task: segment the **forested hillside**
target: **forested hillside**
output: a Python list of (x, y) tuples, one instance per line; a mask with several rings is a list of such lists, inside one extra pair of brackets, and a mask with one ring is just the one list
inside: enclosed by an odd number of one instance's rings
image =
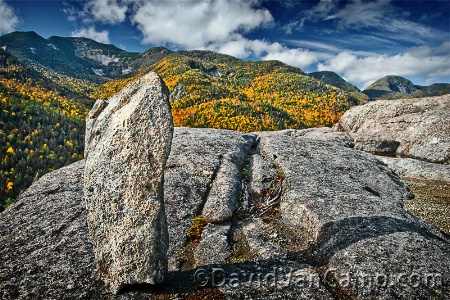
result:
[[(288, 128), (302, 128), (333, 125), (352, 104), (358, 104), (358, 100), (352, 97), (347, 93), (339, 89), (322, 83), (308, 76), (299, 69), (289, 66), (277, 61), (266, 61), (252, 62), (240, 60), (229, 56), (206, 51), (180, 51), (167, 56), (146, 70), (153, 70), (162, 76), (171, 93), (170, 97), (175, 126), (224, 128), (242, 131), (278, 130)], [(130, 80), (120, 80), (106, 83), (98, 97), (107, 97), (122, 88)]]
[[(0, 50), (0, 170), (0, 182), (1, 204), (8, 204), (30, 185), (34, 179), (48, 172), (81, 159), (83, 154), (84, 140), (84, 119), (92, 102), (85, 96), (83, 102), (79, 94), (85, 93), (77, 84), (64, 77), (54, 77), (54, 81), (21, 64), (13, 57), (4, 51)], [(74, 100), (75, 95), (79, 95), (78, 100)], [(61, 95), (70, 93), (71, 97)], [(67, 84), (60, 83), (63, 79)], [(64, 87), (60, 93), (60, 86)]]
[(332, 126), (350, 106), (358, 103), (357, 99), (345, 91), (323, 83), (309, 76), (299, 69), (276, 61), (251, 62), (208, 51), (183, 51), (173, 52), (161, 47), (150, 49), (143, 53), (128, 53), (111, 45), (105, 45), (86, 39), (53, 37), (45, 39), (32, 32), (8, 34), (0, 38), (0, 87), (0, 157), (1, 161), (0, 186), (0, 204), (4, 206), (10, 203), (37, 178), (48, 172), (83, 158), (84, 136), (84, 118), (96, 99), (109, 97), (135, 78), (152, 70), (161, 75), (169, 89), (175, 126), (223, 128), (249, 132), (254, 131), (325, 126)]

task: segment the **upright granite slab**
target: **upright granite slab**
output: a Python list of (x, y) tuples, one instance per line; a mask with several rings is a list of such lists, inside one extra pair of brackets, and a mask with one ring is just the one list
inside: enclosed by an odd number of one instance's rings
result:
[(125, 87), (122, 91), (108, 99), (98, 100), (86, 119), (85, 153), (86, 165), (84, 175), (84, 192), (90, 236), (92, 242), (99, 274), (112, 292), (117, 293), (125, 284), (146, 283), (155, 284), (164, 280), (167, 270), (168, 235), (163, 197), (163, 177), (165, 165), (170, 151), (173, 132), (173, 126), (167, 88), (160, 77), (154, 73), (148, 73)]

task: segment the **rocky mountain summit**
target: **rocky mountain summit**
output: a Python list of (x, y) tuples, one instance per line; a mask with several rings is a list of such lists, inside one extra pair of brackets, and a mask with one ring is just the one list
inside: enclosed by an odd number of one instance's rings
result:
[(380, 99), (390, 99), (411, 98), (415, 98), (444, 95), (450, 93), (450, 84), (446, 83), (438, 83), (427, 86), (423, 86), (415, 85), (409, 80), (400, 76), (389, 75), (379, 79), (362, 91), (365, 94), (373, 100)]
[[(84, 160), (47, 174), (38, 180), (13, 204), (0, 215), (0, 297), (7, 299), (84, 299), (88, 298), (103, 299), (330, 299), (352, 298), (417, 299), (442, 298), (450, 293), (450, 238), (436, 227), (411, 215), (403, 207), (404, 201), (413, 197), (406, 183), (376, 156), (356, 149), (357, 141), (348, 133), (329, 128), (247, 133), (226, 130), (181, 128), (174, 129), (170, 155), (164, 169), (163, 193), (168, 235), (168, 272), (163, 282), (153, 285), (129, 281), (117, 295), (111, 294), (99, 276), (101, 272), (96, 264), (96, 249), (88, 230), (88, 207), (83, 190), (90, 184), (86, 175), (91, 154)], [(139, 226), (116, 228), (130, 235), (139, 232)], [(109, 125), (98, 132), (99, 136), (111, 129)], [(141, 216), (141, 222), (159, 219)], [(146, 137), (135, 135), (136, 142)], [(139, 181), (146, 181), (145, 174)]]
[(337, 74), (333, 72), (329, 71), (317, 71), (319, 72), (314, 72), (307, 74), (310, 76), (324, 83), (329, 85), (334, 86), (350, 93), (354, 97), (361, 103), (365, 103), (369, 100), (369, 96), (360, 91), (357, 87), (344, 79)]
[(129, 52), (119, 48), (111, 44), (103, 44), (88, 38), (76, 37), (68, 37), (52, 36), (46, 39), (31, 30), (30, 32), (13, 32), (0, 36), (0, 48), (15, 56), (20, 61), (25, 64), (34, 68), (38, 71), (52, 71), (62, 75), (80, 79), (86, 79), (93, 83), (103, 83), (112, 79), (128, 77), (139, 72), (140, 68), (148, 67), (172, 52), (164, 47), (154, 47), (142, 53)]

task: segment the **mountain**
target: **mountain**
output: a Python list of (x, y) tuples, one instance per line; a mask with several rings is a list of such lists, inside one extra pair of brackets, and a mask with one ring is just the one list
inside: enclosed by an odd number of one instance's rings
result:
[(48, 68), (60, 74), (80, 79), (86, 79), (98, 83), (105, 82), (111, 79), (125, 77), (136, 74), (140, 67), (150, 65), (161, 58), (170, 51), (164, 48), (155, 48), (143, 53), (128, 52), (118, 48), (113, 45), (102, 44), (87, 38), (71, 37), (63, 37), (53, 36), (45, 39), (34, 32), (14, 32), (0, 37), (0, 47), (9, 52), (22, 62), (37, 68)]
[(336, 123), (344, 112), (359, 102), (352, 94), (312, 78), (299, 69), (277, 61), (250, 62), (210, 51), (180, 51), (174, 52), (162, 47), (152, 48), (142, 53), (130, 53), (111, 45), (106, 45), (84, 38), (51, 37), (46, 39), (33, 32), (14, 32), (0, 37), (0, 195), (0, 205), (11, 202), (38, 177), (52, 170), (82, 158), (84, 150), (84, 118), (96, 99), (109, 97), (134, 79), (152, 71), (157, 72), (164, 80), (169, 90), (175, 126), (220, 128), (238, 130), (243, 132), (329, 126)]
[(360, 91), (357, 87), (350, 83), (346, 81), (341, 77), (335, 73), (330, 71), (321, 71), (317, 72), (309, 73), (308, 75), (322, 82), (339, 88), (348, 92), (360, 92)]
[[(358, 102), (347, 93), (337, 88), (324, 84), (309, 76), (299, 69), (282, 63), (278, 61), (267, 61), (251, 62), (238, 59), (230, 56), (207, 51), (181, 51), (171, 53), (144, 71), (152, 70), (159, 74), (164, 80), (169, 90), (175, 126), (222, 128), (244, 131), (278, 130), (288, 128), (302, 128), (333, 125), (350, 106)], [(103, 91), (99, 94), (98, 98), (108, 97), (126, 85), (131, 79), (112, 81), (103, 85)]]
[(414, 98), (444, 95), (450, 93), (450, 84), (442, 83), (438, 83), (427, 86), (414, 85), (410, 80), (399, 76), (388, 75), (376, 81), (362, 92), (371, 98), (371, 100), (384, 99)]
[(362, 104), (368, 100), (367, 95), (363, 94), (356, 86), (348, 82), (341, 77), (335, 73), (330, 71), (320, 71), (318, 72), (309, 73), (308, 75), (324, 83), (338, 88), (348, 92)]

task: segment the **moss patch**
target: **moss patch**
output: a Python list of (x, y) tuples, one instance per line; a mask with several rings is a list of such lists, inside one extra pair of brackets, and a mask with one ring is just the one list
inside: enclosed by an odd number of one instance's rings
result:
[(200, 215), (193, 218), (191, 227), (189, 229), (187, 235), (188, 242), (190, 242), (199, 243), (201, 236), (201, 234), (204, 228), (207, 224), (207, 222), (202, 215)]
[(176, 259), (176, 267), (180, 270), (187, 270), (195, 268), (196, 264), (195, 258), (194, 256), (194, 252), (197, 246), (200, 241), (202, 232), (207, 224), (207, 222), (202, 215), (198, 215), (192, 219), (192, 224), (187, 233), (187, 242), (185, 246), (178, 249), (175, 255)]

